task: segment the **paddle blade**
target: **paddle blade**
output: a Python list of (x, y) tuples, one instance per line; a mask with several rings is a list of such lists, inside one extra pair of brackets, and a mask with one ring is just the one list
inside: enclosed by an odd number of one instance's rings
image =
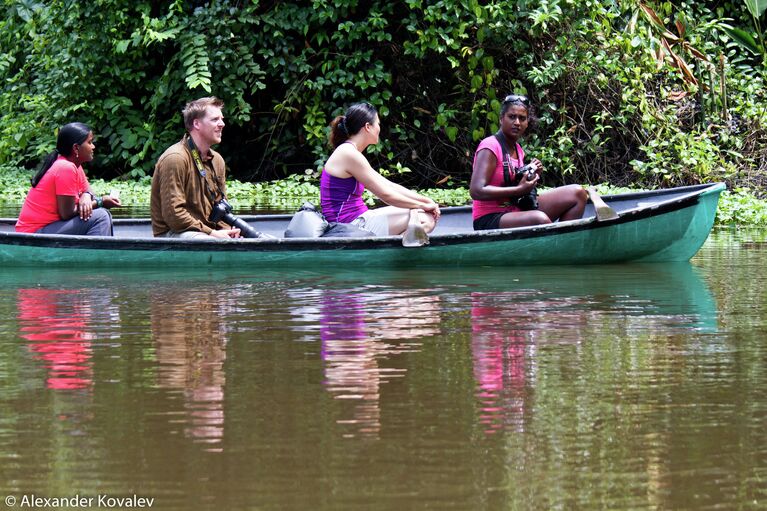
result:
[(597, 221), (603, 221), (615, 219), (619, 217), (618, 213), (605, 203), (594, 188), (588, 188), (587, 190), (590, 198), (595, 208)]
[(403, 235), (402, 244), (405, 247), (418, 247), (426, 245), (429, 243), (429, 238), (420, 221), (419, 216), (419, 210), (410, 210), (410, 216), (407, 228)]

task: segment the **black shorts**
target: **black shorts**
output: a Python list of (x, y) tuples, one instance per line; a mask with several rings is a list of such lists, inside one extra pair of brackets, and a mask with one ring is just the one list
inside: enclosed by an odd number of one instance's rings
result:
[(497, 212), (495, 213), (490, 213), (482, 216), (474, 220), (473, 223), (474, 230), (479, 230), (500, 229), (500, 220), (502, 216), (506, 214), (506, 212)]

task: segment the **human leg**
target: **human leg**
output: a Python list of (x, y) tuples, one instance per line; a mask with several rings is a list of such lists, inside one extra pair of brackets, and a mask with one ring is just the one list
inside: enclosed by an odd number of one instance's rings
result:
[(84, 221), (78, 216), (65, 220), (54, 222), (38, 230), (37, 233), (50, 234), (63, 234), (76, 235), (99, 236), (113, 236), (112, 219), (110, 212), (104, 208), (93, 209), (90, 219)]
[(504, 214), (500, 219), (499, 224), (499, 228), (507, 228), (531, 226), (551, 223), (551, 220), (547, 214), (540, 210), (530, 210), (526, 211), (516, 211)]
[(588, 193), (580, 185), (567, 185), (542, 193), (539, 197), (539, 209), (547, 215), (550, 219), (564, 221), (578, 219), (582, 218), (586, 203), (588, 199)]
[[(366, 218), (366, 224), (363, 228), (371, 230), (379, 235), (398, 235), (404, 233), (407, 227), (410, 216), (410, 209), (402, 208), (391, 206), (386, 206), (379, 208), (369, 210), (362, 216)], [(418, 217), (426, 233), (432, 232), (436, 225), (433, 215), (419, 210)], [(370, 228), (375, 225), (388, 225), (388, 230), (387, 234), (380, 234), (376, 229)]]

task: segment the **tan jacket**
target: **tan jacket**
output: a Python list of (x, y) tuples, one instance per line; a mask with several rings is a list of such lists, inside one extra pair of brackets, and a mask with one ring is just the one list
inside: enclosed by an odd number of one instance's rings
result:
[[(217, 201), (222, 198), (218, 188), (225, 194), (225, 181), (226, 173), (224, 161), (220, 154), (211, 149), (209, 158), (204, 160), (207, 188), (203, 185), (202, 179), (194, 164), (193, 157), (186, 143), (188, 134), (182, 140), (168, 148), (158, 159), (152, 180), (151, 193), (151, 208), (152, 228), (154, 236), (160, 236), (169, 231), (177, 232), (198, 231), (208, 234), (213, 230), (229, 228), (224, 223), (214, 224), (208, 221), (212, 207), (210, 192), (215, 192)], [(214, 181), (214, 174), (219, 184)]]

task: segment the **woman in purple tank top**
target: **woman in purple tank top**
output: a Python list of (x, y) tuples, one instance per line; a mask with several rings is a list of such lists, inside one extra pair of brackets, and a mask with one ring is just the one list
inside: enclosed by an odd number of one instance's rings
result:
[[(432, 232), (440, 215), (439, 206), (432, 200), (390, 181), (373, 169), (363, 154), (367, 147), (379, 141), (380, 123), (377, 111), (371, 104), (362, 102), (352, 105), (344, 115), (338, 116), (331, 122), (330, 144), (334, 150), (326, 162), (322, 172), (320, 185), (321, 205), (324, 216), (331, 222), (351, 223), (361, 228), (369, 230), (380, 236), (403, 234), (407, 228), (411, 213), (417, 216), (425, 232)], [(369, 189), (375, 196), (389, 205), (369, 211), (362, 198), (364, 189)]]

